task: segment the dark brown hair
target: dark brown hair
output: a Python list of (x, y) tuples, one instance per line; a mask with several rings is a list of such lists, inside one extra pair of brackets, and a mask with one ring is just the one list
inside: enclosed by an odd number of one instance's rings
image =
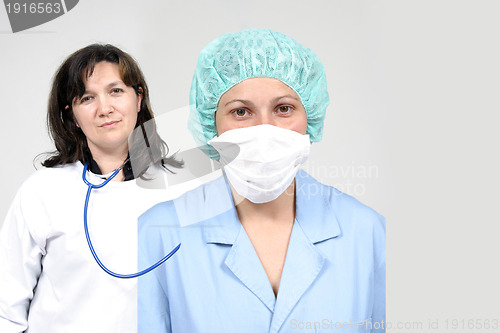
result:
[(78, 161), (86, 163), (88, 147), (86, 137), (80, 128), (76, 125), (73, 114), (72, 103), (75, 98), (81, 98), (85, 91), (85, 80), (91, 76), (96, 64), (104, 61), (117, 64), (123, 82), (134, 89), (137, 95), (142, 94), (142, 100), (135, 128), (141, 127), (140, 130), (134, 130), (129, 142), (130, 156), (135, 177), (141, 176), (151, 164), (157, 163), (166, 168), (170, 165), (176, 167), (183, 167), (183, 162), (177, 160), (173, 157), (166, 157), (168, 153), (168, 147), (158, 134), (149, 99), (149, 91), (142, 72), (133, 58), (125, 52), (112, 45), (92, 44), (75, 52), (66, 59), (57, 71), (54, 77), (48, 105), (47, 123), (50, 135), (54, 142), (56, 150), (41, 164), (46, 167), (52, 167)]

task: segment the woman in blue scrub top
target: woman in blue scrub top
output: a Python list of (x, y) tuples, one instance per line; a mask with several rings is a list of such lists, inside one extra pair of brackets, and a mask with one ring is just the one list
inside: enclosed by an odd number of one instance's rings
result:
[(299, 168), (307, 157), (311, 143), (321, 140), (325, 112), (329, 102), (324, 67), (313, 52), (287, 36), (270, 30), (253, 29), (223, 35), (209, 44), (200, 54), (191, 88), (191, 110), (189, 128), (202, 149), (212, 158), (218, 160), (223, 168), (223, 176), (188, 193), (175, 200), (158, 204), (141, 216), (139, 228), (139, 265), (144, 266), (157, 259), (178, 243), (182, 243), (180, 251), (165, 265), (139, 280), (139, 332), (291, 332), (302, 331), (385, 332), (385, 219), (375, 211), (337, 189), (321, 184)]

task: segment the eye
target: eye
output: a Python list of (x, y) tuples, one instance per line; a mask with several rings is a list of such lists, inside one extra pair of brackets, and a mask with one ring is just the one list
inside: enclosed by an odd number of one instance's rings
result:
[(80, 104), (84, 103), (92, 99), (92, 96), (86, 95), (88, 96), (83, 96), (80, 100)]
[(281, 105), (283, 106), (279, 106), (277, 110), (280, 114), (284, 114), (289, 113), (292, 111), (292, 107), (288, 105)]
[(118, 94), (118, 93), (122, 93), (123, 91), (123, 89), (121, 88), (113, 88), (111, 91), (111, 93)]
[(233, 110), (232, 112), (235, 116), (239, 117), (243, 117), (247, 115), (248, 115), (248, 111), (245, 109), (235, 109), (237, 110)]

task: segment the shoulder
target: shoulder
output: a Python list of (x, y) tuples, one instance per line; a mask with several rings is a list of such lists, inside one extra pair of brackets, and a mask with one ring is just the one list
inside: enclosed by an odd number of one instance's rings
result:
[(22, 186), (32, 186), (50, 181), (68, 180), (68, 177), (73, 178), (78, 174), (82, 174), (83, 166), (78, 162), (49, 168), (45, 167), (38, 169), (26, 179)]
[(162, 202), (157, 204), (141, 215), (140, 219), (142, 224), (161, 223), (165, 223), (166, 217), (170, 218), (170, 224), (173, 220), (177, 226), (186, 226), (201, 222), (232, 209), (234, 206), (231, 195), (228, 189), (224, 176), (220, 176), (214, 180), (203, 184), (187, 192), (172, 200)]
[(33, 192), (39, 192), (41, 191), (45, 192), (50, 191), (53, 189), (59, 189), (62, 187), (66, 187), (72, 182), (78, 180), (83, 168), (80, 163), (74, 163), (50, 168), (43, 167), (37, 170), (24, 181), (19, 190), (20, 193)]
[(65, 203), (74, 198), (75, 194), (75, 190), (80, 190), (80, 187), (85, 185), (81, 179), (81, 168), (75, 163), (57, 167), (49, 168), (42, 168), (37, 170), (25, 180), (18, 190), (13, 200), (12, 205), (24, 210), (26, 215), (31, 211), (46, 212), (54, 207), (63, 207)]
[(7, 214), (4, 225), (8, 223), (11, 225), (24, 223), (32, 235), (40, 244), (44, 243), (45, 236), (51, 228), (56, 216), (60, 217), (64, 220), (63, 212), (59, 215), (63, 208), (67, 208), (66, 212), (70, 211), (74, 211), (74, 207), (70, 208), (69, 202), (75, 198), (75, 192), (71, 192), (74, 187), (84, 183), (76, 175), (81, 172), (76, 164), (69, 164), (63, 166), (51, 168), (42, 168), (36, 171), (29, 177), (25, 180), (18, 190), (15, 196)]
[(361, 226), (380, 229), (380, 231), (385, 232), (385, 218), (373, 209), (352, 196), (343, 192), (332, 186), (322, 184), (307, 173), (302, 170), (297, 175), (297, 187), (296, 191), (302, 195), (317, 201), (321, 202), (323, 208), (336, 216), (339, 222), (349, 221), (350, 224), (354, 223), (358, 226), (363, 227)]
[(360, 253), (372, 252), (375, 260), (379, 264), (385, 261), (385, 218), (374, 210), (353, 197), (331, 186), (322, 184), (302, 170), (296, 178), (297, 184), (296, 213), (306, 234), (315, 242), (335, 238), (347, 246), (350, 250), (355, 249)]

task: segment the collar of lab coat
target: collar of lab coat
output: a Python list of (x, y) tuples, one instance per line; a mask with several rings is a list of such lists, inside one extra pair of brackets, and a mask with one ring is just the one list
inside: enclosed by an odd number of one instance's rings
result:
[[(295, 178), (296, 184), (296, 216), (295, 221), (299, 223), (302, 230), (310, 242), (314, 244), (339, 236), (341, 232), (335, 211), (331, 207), (330, 203), (331, 197), (334, 194), (329, 187), (318, 182), (304, 171), (300, 170)], [(203, 196), (206, 204), (204, 212), (211, 212), (211, 217), (205, 221), (204, 236), (206, 242), (211, 243), (233, 245), (237, 238), (242, 228), (233, 202), (230, 188), (226, 177), (220, 177), (205, 190)], [(221, 227), (220, 222), (220, 214), (224, 214), (225, 223)]]

